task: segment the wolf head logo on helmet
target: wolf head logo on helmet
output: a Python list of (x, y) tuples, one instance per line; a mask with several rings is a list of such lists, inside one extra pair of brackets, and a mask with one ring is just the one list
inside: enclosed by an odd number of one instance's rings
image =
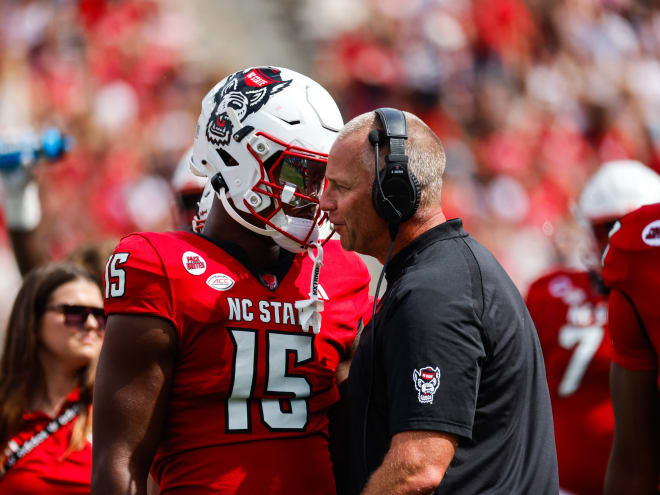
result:
[(228, 107), (233, 108), (240, 122), (244, 121), (247, 116), (256, 112), (269, 100), (270, 96), (282, 90), (291, 84), (291, 80), (281, 81), (281, 70), (269, 67), (252, 69), (245, 73), (245, 71), (238, 72), (228, 77), (224, 85), (215, 93), (214, 98), (216, 105), (208, 121), (206, 129), (206, 136), (209, 142), (218, 145), (227, 145), (233, 133), (233, 125), (226, 112)]
[(252, 231), (270, 237), (288, 251), (301, 252), (319, 239), (319, 226), (325, 219), (317, 205), (324, 186), (327, 154), (343, 123), (338, 107), (327, 91), (312, 79), (288, 69), (272, 67), (255, 67), (238, 71), (218, 83), (203, 99), (191, 160), (191, 170), (198, 175), (208, 177), (228, 214), (238, 223)]

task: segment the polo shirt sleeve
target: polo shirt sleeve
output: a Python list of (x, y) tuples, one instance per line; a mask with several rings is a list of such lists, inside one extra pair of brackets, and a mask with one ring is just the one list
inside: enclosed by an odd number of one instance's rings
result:
[(468, 290), (463, 291), (449, 286), (432, 288), (426, 285), (425, 289), (407, 292), (393, 306), (392, 314), (388, 316), (384, 334), (384, 366), (390, 411), (389, 424), (391, 435), (404, 431), (415, 430), (430, 430), (444, 432), (471, 439), (481, 372), (485, 353), (481, 337), (480, 324), (472, 309), (472, 301)]

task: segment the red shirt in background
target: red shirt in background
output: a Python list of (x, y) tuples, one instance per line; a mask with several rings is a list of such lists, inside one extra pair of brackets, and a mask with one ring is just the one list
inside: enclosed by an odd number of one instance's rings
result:
[[(0, 480), (0, 495), (75, 495), (90, 494), (92, 459), (92, 444), (88, 440), (82, 450), (70, 452), (65, 456), (76, 420), (72, 420), (61, 427), (11, 467)], [(20, 446), (42, 430), (54, 419), (39, 411), (24, 413), (20, 432), (12, 438)], [(59, 412), (58, 416), (80, 399), (76, 389), (69, 396)]]
[(610, 345), (607, 324), (607, 296), (588, 272), (558, 270), (539, 279), (531, 285), (527, 298), (527, 305), (536, 326), (543, 352), (553, 412), (560, 484), (562, 488), (577, 495), (602, 494), (604, 479), (613, 437), (614, 421), (609, 389)]

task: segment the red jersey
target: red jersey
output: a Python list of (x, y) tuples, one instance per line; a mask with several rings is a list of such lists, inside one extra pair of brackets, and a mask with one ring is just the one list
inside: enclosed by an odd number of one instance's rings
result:
[(343, 251), (337, 241), (330, 241), (324, 248), (318, 291), (324, 301), (320, 334), (303, 331), (295, 302), (308, 299), (314, 262), (306, 255), (295, 255), (286, 274), (277, 282), (272, 274), (263, 278), (249, 270), (223, 248), (204, 237), (189, 232), (133, 234), (123, 238), (108, 262), (106, 271), (105, 306), (107, 313), (129, 313), (161, 316), (174, 324), (177, 336), (177, 354), (165, 426), (151, 470), (163, 494), (182, 488), (187, 493), (240, 493), (335, 494), (335, 487), (327, 444), (327, 409), (339, 398), (334, 373), (339, 362), (345, 358), (354, 339), (360, 319), (369, 317), (368, 271), (357, 255)]
[[(83, 449), (65, 454), (68, 449), (72, 431), (76, 420), (72, 420), (62, 426), (12, 466), (0, 480), (0, 495), (75, 495), (90, 494), (92, 455), (91, 443), (87, 441)], [(54, 419), (39, 411), (24, 413), (20, 432), (11, 439), (20, 447), (42, 430)], [(77, 390), (70, 394), (58, 414), (58, 417), (80, 399)]]
[(609, 392), (609, 358), (610, 348), (607, 324), (607, 297), (594, 281), (588, 272), (559, 270), (541, 278), (531, 285), (527, 298), (527, 305), (536, 326), (543, 352), (553, 412), (560, 485), (564, 489), (576, 494), (601, 494), (613, 436), (614, 424), (613, 412)]
[[(604, 258), (603, 269), (604, 282), (612, 289), (610, 297), (610, 320), (612, 343), (612, 361), (627, 369), (652, 371), (660, 368), (660, 298), (660, 202), (642, 207), (623, 217), (610, 235), (610, 242)], [(660, 374), (658, 383), (660, 388)]]

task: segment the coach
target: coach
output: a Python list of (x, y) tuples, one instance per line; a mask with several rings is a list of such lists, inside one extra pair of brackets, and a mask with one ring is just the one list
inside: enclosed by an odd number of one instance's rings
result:
[(327, 168), (328, 185), (321, 200), (346, 249), (373, 256), (384, 263), (388, 288), (380, 302), (375, 318), (363, 331), (349, 376), (351, 483), (353, 493), (374, 494), (392, 493), (527, 494), (558, 494), (557, 466), (550, 404), (541, 351), (533, 323), (517, 289), (493, 256), (464, 230), (460, 219), (446, 220), (439, 200), (446, 158), (440, 140), (417, 116), (392, 109), (360, 115), (346, 125), (331, 150)]

